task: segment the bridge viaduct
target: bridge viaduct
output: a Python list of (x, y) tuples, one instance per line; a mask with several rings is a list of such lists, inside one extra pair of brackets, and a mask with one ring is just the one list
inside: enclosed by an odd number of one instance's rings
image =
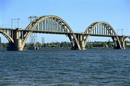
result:
[(77, 50), (85, 50), (86, 48), (87, 43), (89, 36), (109, 37), (111, 37), (113, 41), (114, 47), (116, 49), (125, 49), (125, 39), (128, 38), (130, 39), (130, 36), (121, 36), (117, 35), (112, 26), (106, 22), (95, 22), (89, 25), (84, 32), (80, 33), (74, 33), (68, 24), (61, 18), (57, 16), (42, 16), (32, 21), (24, 30), (19, 28), (14, 29), (10, 28), (0, 28), (0, 33), (4, 35), (7, 39), (9, 42), (9, 46), (8, 44), (7, 50), (14, 51), (21, 51), (23, 50), (27, 40), (29, 37), (31, 33), (37, 33), (54, 34), (62, 34), (68, 36), (69, 39), (71, 43), (72, 47), (72, 49)]

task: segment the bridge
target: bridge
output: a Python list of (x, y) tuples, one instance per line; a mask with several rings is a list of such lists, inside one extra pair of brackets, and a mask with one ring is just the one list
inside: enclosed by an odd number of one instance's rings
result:
[(77, 33), (73, 32), (69, 25), (61, 18), (57, 16), (53, 16), (51, 15), (49, 16), (43, 16), (39, 17), (31, 22), (25, 29), (17, 28), (16, 29), (10, 28), (0, 28), (0, 33), (6, 37), (9, 42), (7, 49), (7, 50), (14, 51), (21, 51), (23, 50), (27, 40), (29, 37), (31, 33), (35, 33), (52, 34), (60, 34), (68, 36), (69, 39), (72, 46), (72, 49), (77, 50), (85, 50), (86, 48), (87, 42), (89, 37), (92, 36), (107, 37), (111, 37), (113, 41), (114, 47), (116, 49), (125, 49), (125, 39), (128, 38), (130, 39), (130, 36), (123, 36), (117, 35), (112, 26), (106, 22), (95, 22), (89, 25), (84, 32), (80, 33)]

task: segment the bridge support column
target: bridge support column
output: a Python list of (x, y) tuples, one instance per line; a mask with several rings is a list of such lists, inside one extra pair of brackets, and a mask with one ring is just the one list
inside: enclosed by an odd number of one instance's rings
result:
[(79, 40), (78, 38), (79, 42), (80, 45), (81, 49), (82, 50), (86, 50), (85, 46), (85, 42), (84, 37), (83, 35), (79, 35)]
[[(68, 35), (69, 38), (72, 46), (72, 48), (70, 49), (75, 50), (85, 50), (86, 49), (85, 46), (84, 37), (83, 39), (84, 36), (80, 34), (75, 34), (76, 38), (75, 40), (72, 36), (71, 38), (71, 35)], [(77, 38), (78, 44), (76, 41)]]
[(15, 50), (18, 51), (22, 51), (22, 40), (20, 39), (16, 39), (15, 42)]
[(71, 50), (78, 50), (78, 44), (77, 46), (76, 41), (72, 41), (71, 44), (72, 45)]
[(125, 45), (125, 37), (121, 36), (117, 38), (119, 38), (119, 42), (117, 39), (113, 38), (112, 37), (114, 44), (114, 49), (125, 49), (126, 48)]
[(119, 38), (122, 49), (126, 49), (125, 42), (125, 37), (124, 36), (120, 36)]
[(77, 45), (76, 41), (72, 35), (68, 35), (69, 38), (71, 43), (71, 50), (79, 50), (78, 47), (78, 43)]
[(79, 43), (79, 45), (81, 49), (78, 48), (78, 46), (74, 40), (73, 43), (72, 49), (75, 50), (86, 50), (85, 45), (84, 39), (83, 38), (84, 36), (80, 34), (76, 34), (76, 37)]
[(113, 41), (113, 42), (114, 49), (116, 49), (120, 48), (119, 44), (116, 38), (117, 37), (112, 37)]
[(18, 27), (15, 31), (14, 29), (12, 36), (13, 34), (14, 43), (9, 43), (7, 49), (9, 51), (22, 51), (23, 50), (22, 47), (22, 41), (20, 37), (20, 31), (18, 31), (19, 29)]

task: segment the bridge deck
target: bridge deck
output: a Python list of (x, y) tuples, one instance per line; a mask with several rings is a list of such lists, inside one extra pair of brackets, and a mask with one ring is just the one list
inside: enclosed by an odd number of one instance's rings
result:
[[(65, 32), (51, 31), (40, 31), (32, 30), (34, 31), (30, 30), (22, 30), (20, 31), (25, 31), (35, 33), (40, 33), (53, 34), (61, 34), (65, 35), (74, 34), (85, 35), (86, 36), (87, 35), (94, 36), (107, 37), (114, 37), (117, 35), (108, 35), (97, 34), (93, 34), (79, 33), (71, 33)], [(130, 38), (130, 36), (123, 36), (129, 38)], [(122, 37), (121, 35), (120, 35), (119, 35), (116, 36)]]
[[(38, 30), (40, 31), (34, 30), (27, 30), (19, 29), (19, 31), (28, 32), (36, 33), (40, 33), (53, 34), (58, 34), (69, 35), (74, 34), (85, 35), (86, 36), (87, 35), (92, 36), (105, 37), (114, 37), (117, 35), (107, 35), (97, 34), (93, 34), (79, 33), (69, 33), (71, 32), (67, 33), (69, 32), (65, 32), (51, 31), (42, 31)], [(9, 28), (0, 28), (0, 30), (15, 30), (17, 29)], [(130, 39), (130, 36), (118, 35), (117, 34), (118, 37), (122, 37), (123, 36)]]

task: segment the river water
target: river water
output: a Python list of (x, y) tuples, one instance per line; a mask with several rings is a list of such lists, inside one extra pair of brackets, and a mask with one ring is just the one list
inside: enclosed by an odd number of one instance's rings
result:
[(25, 51), (21, 52), (15, 51), (9, 51), (1, 50), (0, 53), (0, 86), (130, 86), (130, 49), (123, 50), (105, 49), (91, 49), (83, 51), (74, 50), (66, 49), (43, 49), (45, 50), (29, 51)]

